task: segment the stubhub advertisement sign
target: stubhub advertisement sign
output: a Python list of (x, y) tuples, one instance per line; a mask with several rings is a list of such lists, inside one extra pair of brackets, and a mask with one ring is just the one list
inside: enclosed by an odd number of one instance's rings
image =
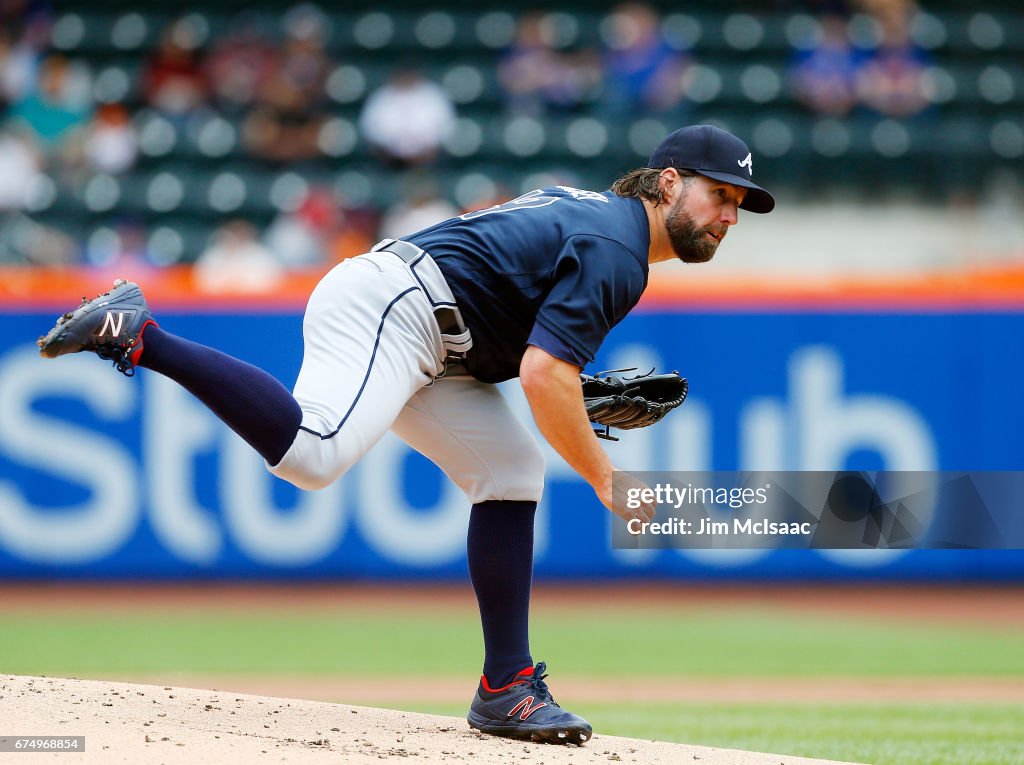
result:
[[(38, 356), (33, 339), (52, 324), (50, 313), (0, 314), (0, 459), (0, 577), (189, 578), (201, 577), (362, 578), (463, 577), (467, 507), (463, 496), (431, 464), (390, 435), (342, 480), (320, 492), (301, 492), (266, 473), (260, 458), (179, 386), (145, 370), (129, 380), (90, 354), (46, 361)], [(624, 469), (647, 471), (765, 470), (1021, 470), (1024, 466), (1024, 401), (1019, 394), (1024, 358), (1017, 348), (1024, 333), (1024, 314), (676, 313), (646, 310), (630, 317), (612, 333), (592, 369), (677, 369), (691, 381), (690, 399), (657, 427), (617, 434), (621, 442), (606, 444), (614, 462)], [(587, 486), (548, 448), (547, 492), (538, 516), (536, 569), (539, 577), (668, 577), (720, 579), (1023, 579), (1024, 552), (957, 550), (620, 550), (611, 544), (611, 519)], [(256, 363), (291, 386), (301, 361), (301, 317), (296, 314), (163, 314), (163, 327)], [(502, 387), (525, 421), (533, 422), (517, 382)]]

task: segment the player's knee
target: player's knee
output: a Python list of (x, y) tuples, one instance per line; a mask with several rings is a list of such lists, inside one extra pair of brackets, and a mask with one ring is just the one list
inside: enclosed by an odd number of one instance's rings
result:
[(325, 488), (337, 480), (333, 474), (329, 474), (322, 472), (315, 472), (307, 470), (294, 472), (287, 475), (280, 476), (301, 490), (311, 491), (318, 490)]
[(348, 455), (339, 455), (335, 449), (325, 447), (322, 441), (317, 437), (302, 438), (302, 433), (277, 465), (267, 465), (268, 470), (276, 476), (303, 490), (317, 490), (325, 488), (342, 476), (350, 466), (352, 460), (339, 458)]
[(315, 465), (307, 464), (287, 464), (283, 461), (275, 466), (268, 466), (268, 470), (276, 476), (292, 484), (300, 489), (310, 491), (326, 488), (338, 478), (336, 471), (329, 471)]
[(508, 500), (539, 502), (543, 493), (544, 483), (544, 474), (542, 470), (538, 472), (524, 473), (515, 481), (503, 487), (501, 499)]
[(529, 449), (525, 445), (514, 453), (514, 465), (510, 475), (506, 479), (507, 484), (504, 488), (503, 494), (505, 499), (539, 501), (543, 493), (546, 467), (544, 455), (536, 441), (532, 437), (529, 442)]
[(489, 462), (490, 480), (475, 487), (475, 491), (470, 493), (470, 498), (473, 503), (491, 500), (539, 501), (543, 493), (545, 472), (545, 463), (543, 454), (536, 442), (530, 439), (530, 441), (506, 450), (501, 460)]

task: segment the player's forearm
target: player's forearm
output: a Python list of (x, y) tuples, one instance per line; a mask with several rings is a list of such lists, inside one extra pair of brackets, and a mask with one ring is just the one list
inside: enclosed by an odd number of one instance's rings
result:
[(579, 367), (554, 357), (531, 345), (525, 354), (521, 368), (521, 382), (535, 420), (543, 436), (566, 462), (597, 490), (610, 480), (613, 466), (594, 434), (586, 414), (579, 379)]

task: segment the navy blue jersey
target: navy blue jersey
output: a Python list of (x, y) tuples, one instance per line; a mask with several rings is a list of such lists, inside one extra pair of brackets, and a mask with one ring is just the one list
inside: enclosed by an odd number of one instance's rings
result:
[(432, 255), (446, 278), (474, 341), (465, 363), (469, 373), (483, 382), (498, 382), (518, 376), (520, 363), (528, 344), (582, 368), (593, 359), (606, 334), (634, 307), (646, 286), (648, 274), (649, 226), (643, 203), (607, 192), (584, 191), (564, 186), (533, 191), (507, 203), (453, 218), (406, 238)]

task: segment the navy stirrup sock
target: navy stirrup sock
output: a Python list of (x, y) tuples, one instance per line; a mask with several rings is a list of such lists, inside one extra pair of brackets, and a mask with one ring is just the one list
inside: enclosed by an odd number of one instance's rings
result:
[(492, 689), (507, 685), (520, 670), (533, 665), (529, 644), (529, 607), (532, 578), (535, 502), (491, 500), (474, 505), (470, 515), (467, 545), (469, 572), (479, 605), (485, 646), (484, 675)]
[(302, 419), (302, 410), (289, 391), (272, 376), (256, 367), (213, 349), (168, 333), (156, 325), (149, 325), (144, 332), (143, 352), (138, 365), (166, 376), (183, 386), (256, 450), (271, 465), (278, 464), (293, 442)]

